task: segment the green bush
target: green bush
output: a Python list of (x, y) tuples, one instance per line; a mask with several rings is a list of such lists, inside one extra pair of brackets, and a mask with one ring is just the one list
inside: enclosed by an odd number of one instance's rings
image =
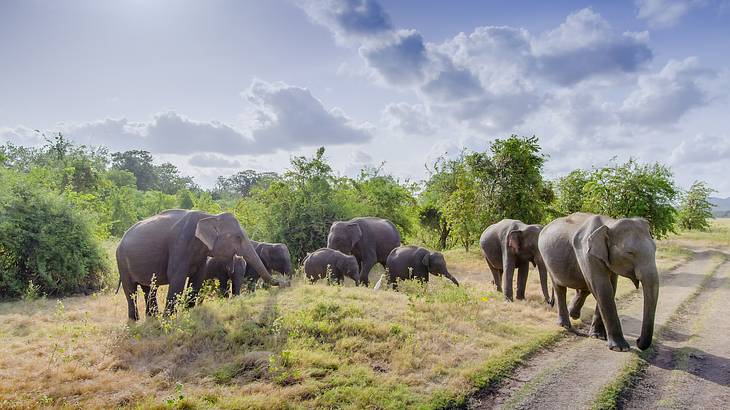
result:
[(16, 298), (28, 293), (29, 286), (34, 287), (33, 292), (55, 296), (95, 290), (102, 287), (108, 270), (104, 260), (104, 256), (94, 232), (94, 224), (90, 218), (71, 204), (66, 197), (27, 184), (24, 177), (9, 171), (0, 171), (4, 183), (0, 190), (0, 298)]

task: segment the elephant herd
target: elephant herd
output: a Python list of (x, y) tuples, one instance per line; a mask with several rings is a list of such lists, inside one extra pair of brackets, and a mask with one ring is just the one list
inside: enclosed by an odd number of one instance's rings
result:
[[(585, 298), (592, 293), (597, 301), (590, 332), (591, 336), (607, 340), (610, 350), (626, 351), (630, 348), (623, 336), (614, 300), (618, 275), (630, 278), (637, 287), (642, 284), (644, 296), (644, 313), (642, 331), (636, 345), (643, 350), (651, 344), (658, 293), (658, 276), (655, 260), (655, 245), (647, 222), (640, 218), (615, 219), (586, 213), (576, 213), (553, 221), (544, 227), (507, 219), (487, 227), (480, 239), (480, 246), (496, 287), (508, 300), (524, 298), (530, 263), (538, 269), (543, 298), (551, 307), (556, 300), (560, 326), (572, 329), (570, 317), (578, 319)], [(165, 312), (169, 314), (188, 285), (192, 294), (184, 302), (191, 306), (205, 279), (218, 279), (222, 293), (226, 292), (230, 281), (232, 294), (239, 294), (244, 286), (252, 291), (259, 279), (273, 286), (289, 286), (289, 281), (276, 279), (269, 273), (275, 271), (292, 278), (292, 263), (287, 245), (257, 242), (250, 239), (231, 213), (212, 215), (197, 211), (169, 210), (136, 223), (124, 234), (116, 253), (121, 285), (127, 298), (129, 320), (139, 320), (135, 297), (138, 287), (142, 289), (146, 302), (146, 315), (153, 315), (157, 311), (156, 286), (169, 284)], [(310, 281), (326, 278), (340, 284), (346, 276), (358, 284), (369, 286), (369, 272), (377, 262), (386, 267), (389, 286), (396, 288), (398, 279), (417, 279), (428, 281), (429, 275), (443, 276), (458, 286), (458, 282), (449, 272), (443, 255), (418, 246), (402, 246), (398, 230), (390, 221), (372, 216), (332, 223), (325, 247), (309, 253), (303, 261), (303, 271)], [(567, 288), (577, 289), (569, 308), (566, 296)], [(552, 295), (548, 290), (548, 271), (553, 283)], [(517, 269), (517, 285), (513, 292), (514, 269)]]

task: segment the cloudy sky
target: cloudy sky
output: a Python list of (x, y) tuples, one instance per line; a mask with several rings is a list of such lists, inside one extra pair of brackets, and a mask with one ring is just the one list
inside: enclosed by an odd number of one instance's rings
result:
[(442, 154), (454, 155), (464, 148), (482, 150), (494, 139), (515, 134), (537, 136), (549, 158), (545, 172), (552, 178), (574, 169), (635, 157), (643, 161), (661, 161), (671, 166), (680, 184), (686, 187), (695, 179), (705, 180), (723, 196), (730, 196), (730, 0), (541, 1), (303, 0), (236, 1), (152, 0), (82, 1), (0, 0), (0, 140), (29, 145), (41, 143), (33, 130), (61, 131), (80, 143), (109, 146), (112, 150), (147, 149), (162, 161), (171, 161), (206, 187), (219, 175), (228, 175), (242, 168), (281, 171), (293, 155), (311, 155), (319, 145), (326, 145), (328, 156), (339, 173), (353, 176), (361, 167), (385, 162), (386, 171), (418, 181), (426, 175), (426, 165)]

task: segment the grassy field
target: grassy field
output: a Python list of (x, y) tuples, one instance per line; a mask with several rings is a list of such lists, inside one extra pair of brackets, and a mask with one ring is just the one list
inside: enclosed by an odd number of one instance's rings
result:
[[(562, 336), (554, 313), (542, 302), (536, 272), (531, 272), (527, 300), (507, 304), (495, 291), (479, 251), (452, 250), (445, 253), (452, 272), (463, 284), (458, 288), (443, 280), (433, 280), (425, 289), (415, 284), (402, 285), (402, 292), (382, 291), (344, 286), (309, 285), (297, 278), (290, 289), (259, 290), (253, 294), (230, 299), (210, 298), (198, 307), (167, 318), (154, 318), (130, 325), (126, 320), (126, 305), (123, 295), (110, 292), (70, 298), (26, 300), (0, 304), (0, 408), (25, 408), (35, 406), (73, 407), (212, 408), (397, 408), (408, 407), (437, 408), (462, 401), (466, 394), (507, 374), (525, 356)], [(666, 271), (689, 256), (679, 243), (687, 240), (717, 243), (719, 230), (724, 238), (730, 225), (727, 220), (713, 223), (714, 234), (682, 234), (660, 244), (658, 255), (659, 268)], [(620, 295), (634, 290), (629, 280), (620, 280)]]

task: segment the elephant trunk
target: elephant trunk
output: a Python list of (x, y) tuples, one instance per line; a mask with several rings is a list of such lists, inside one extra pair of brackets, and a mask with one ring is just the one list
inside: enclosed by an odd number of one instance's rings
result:
[(535, 263), (538, 269), (539, 277), (542, 293), (546, 302), (552, 307), (554, 300), (549, 293), (548, 286), (548, 278), (547, 269), (544, 262), (540, 256), (535, 258)]
[(244, 237), (243, 244), (240, 250), (239, 256), (243, 257), (247, 264), (251, 265), (261, 278), (268, 283), (275, 286), (281, 285), (278, 281), (272, 277), (266, 268), (253, 247), (248, 238)]
[(651, 344), (653, 335), (655, 314), (658, 298), (659, 289), (658, 276), (655, 269), (651, 274), (645, 276), (641, 281), (644, 299), (643, 306), (643, 318), (641, 334), (637, 341), (637, 347), (642, 350), (646, 350)]
[(459, 286), (459, 282), (447, 271), (445, 273), (444, 271), (444, 276), (448, 279), (452, 281), (456, 286)]

